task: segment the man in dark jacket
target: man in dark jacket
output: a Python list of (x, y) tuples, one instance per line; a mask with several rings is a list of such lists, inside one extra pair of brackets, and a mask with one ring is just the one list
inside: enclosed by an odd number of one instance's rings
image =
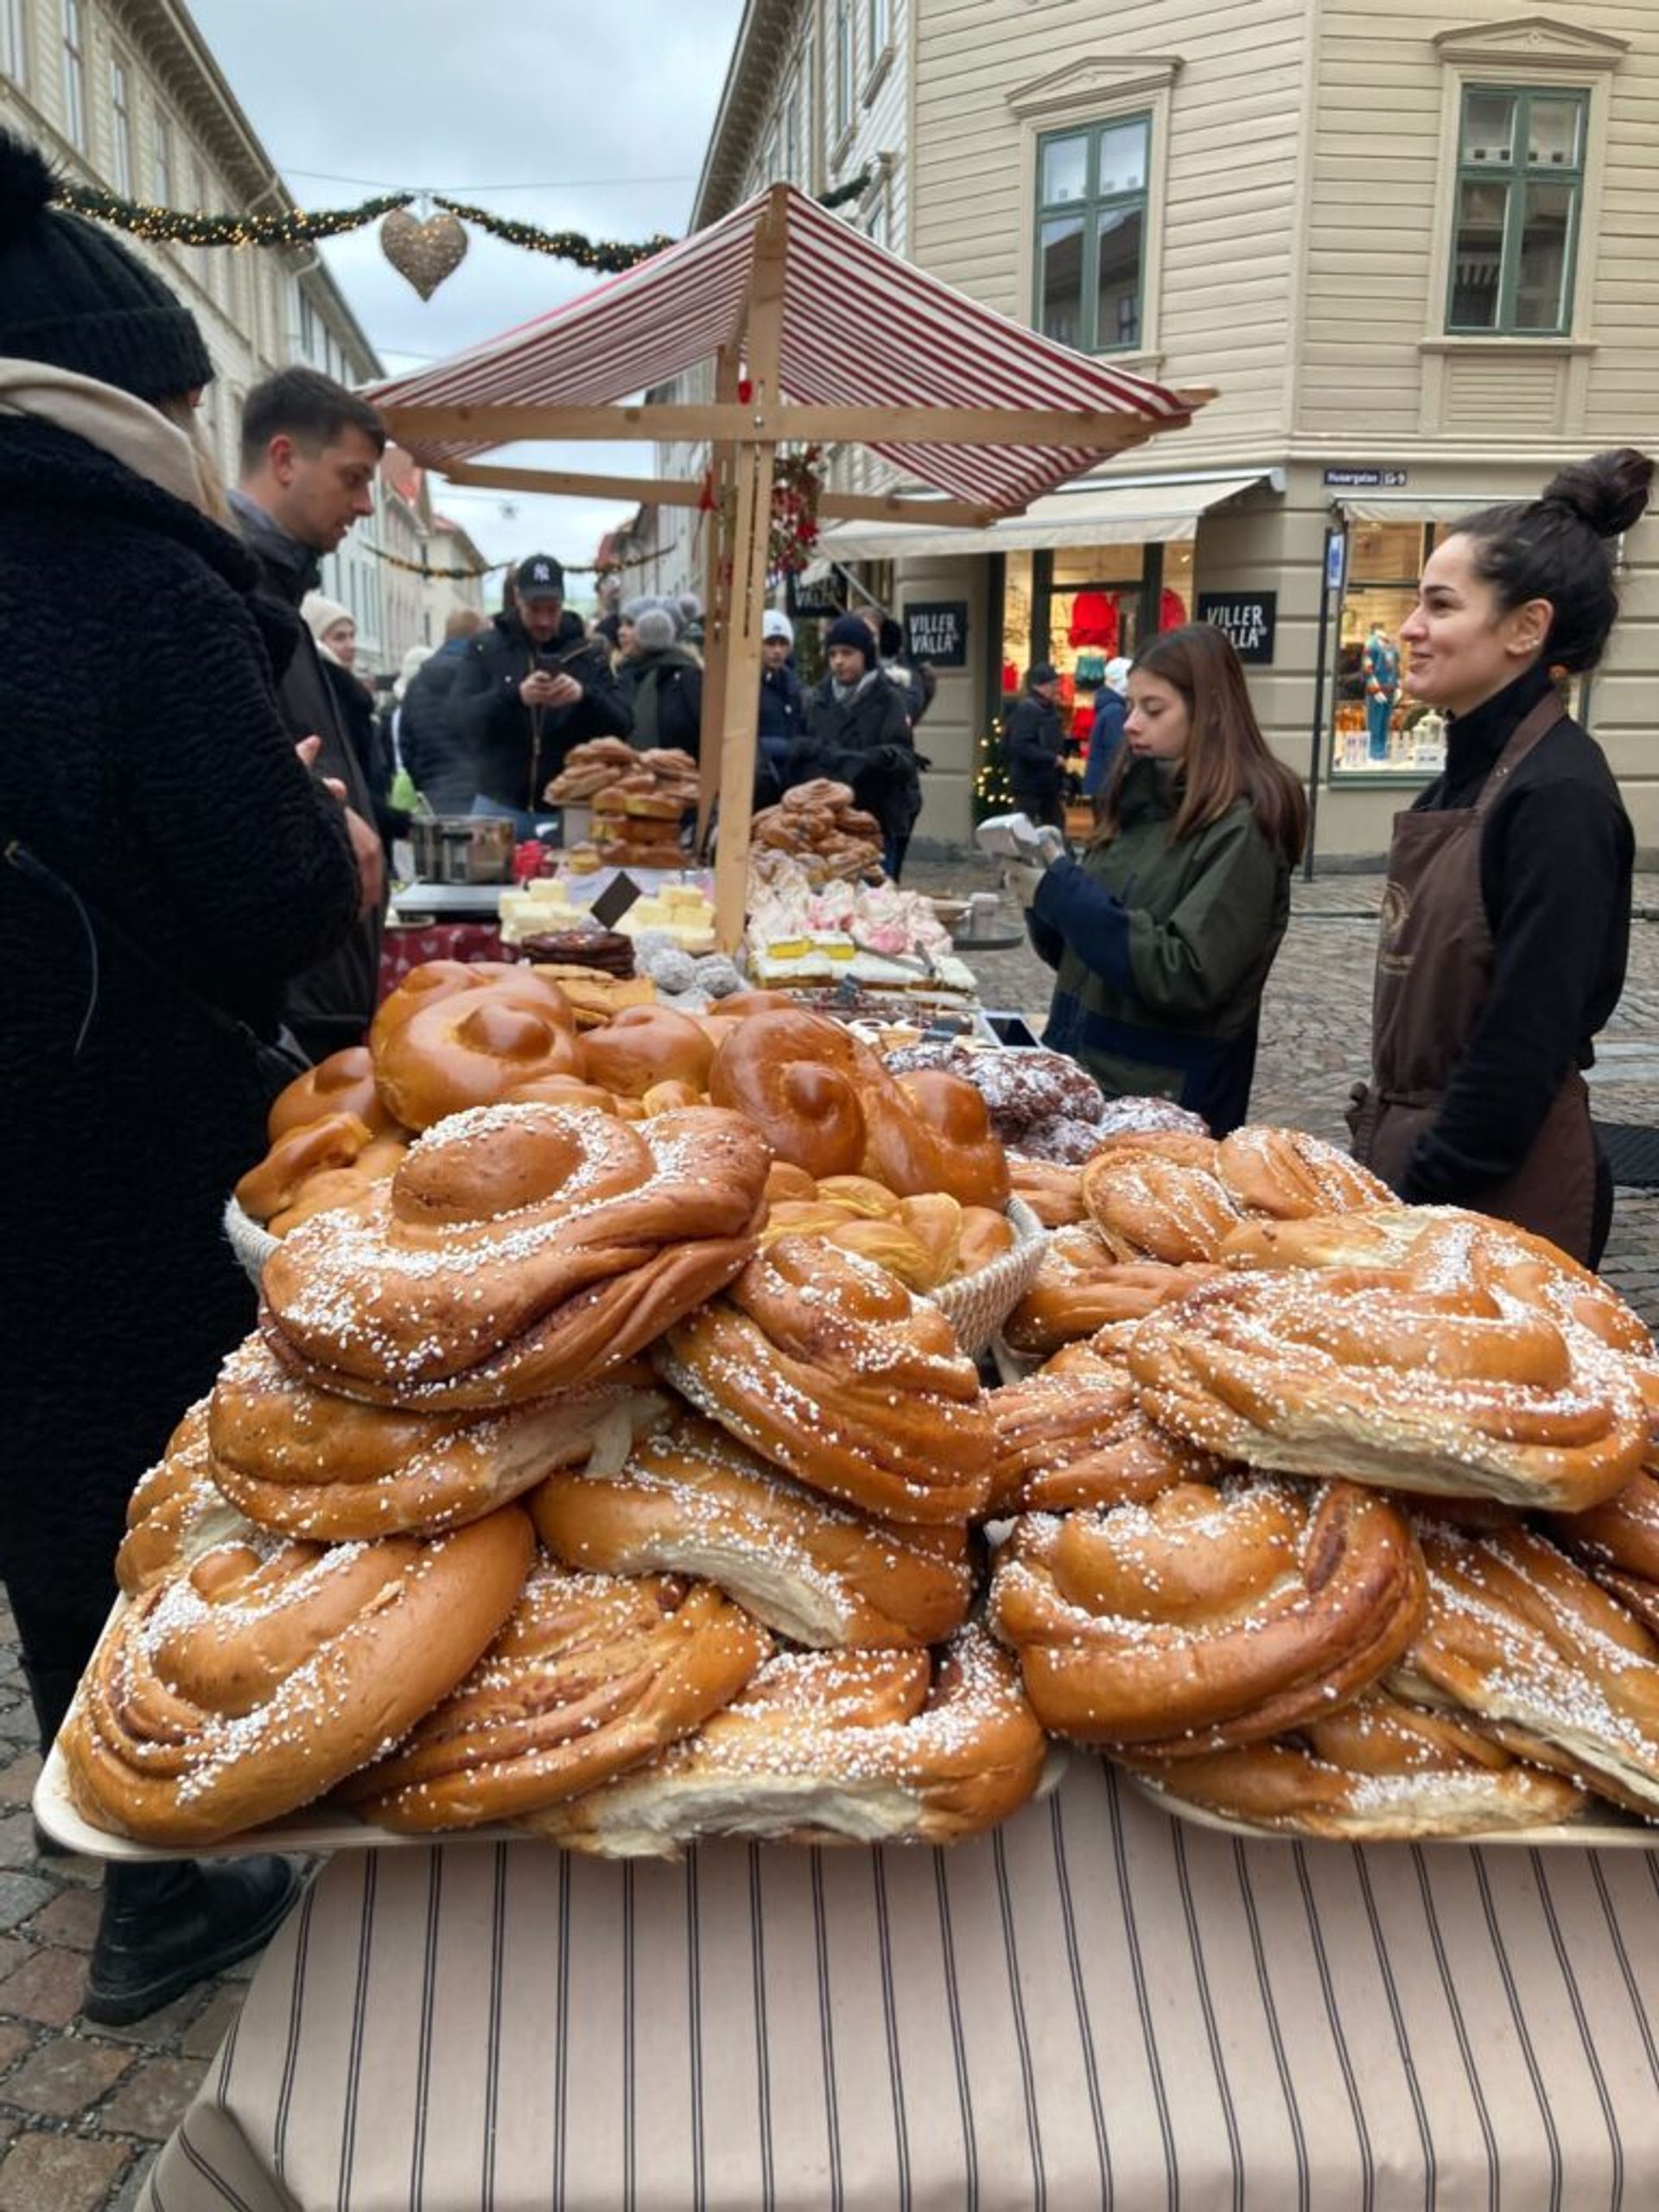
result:
[(795, 631), (786, 613), (769, 608), (762, 617), (762, 664), (757, 728), (760, 753), (763, 761), (781, 785), (785, 779), (789, 747), (804, 732), (806, 695), (791, 664)]
[(470, 642), (485, 626), (483, 617), (474, 609), (457, 607), (446, 620), (444, 643), (424, 662), (406, 686), (397, 722), (397, 747), (403, 763), (428, 807), (437, 816), (465, 815), (469, 810), (479, 787), (470, 751), (455, 725), (452, 711), (454, 686)]
[(1024, 694), (1008, 711), (1004, 726), (1004, 753), (1015, 806), (1025, 811), (1033, 823), (1064, 827), (1063, 804), (1065, 739), (1057, 707), (1058, 676), (1052, 665), (1040, 662), (1028, 669)]
[(385, 913), (385, 860), (374, 824), (374, 800), (361, 761), (343, 726), (311, 632), (297, 619), (301, 602), (317, 586), (321, 556), (337, 550), (357, 518), (372, 512), (372, 481), (386, 439), (374, 409), (345, 387), (308, 368), (281, 370), (250, 391), (243, 407), (240, 487), (229, 495), (237, 525), (259, 567), (266, 593), (292, 612), (296, 642), (277, 692), (285, 721), (296, 740), (315, 734), (321, 741), (316, 772), (341, 788), (351, 813), (353, 841), (364, 874), (367, 905), (355, 928), (336, 950), (289, 985), (286, 1005), (287, 1023), (314, 1060), (363, 1041), (378, 998), (379, 957)]
[(511, 607), (470, 643), (450, 694), (453, 726), (471, 753), (477, 778), (474, 810), (512, 814), (525, 834), (532, 834), (536, 817), (548, 811), (543, 795), (574, 744), (605, 734), (628, 737), (632, 730), (632, 714), (611, 671), (602, 643), (588, 638), (580, 618), (564, 608), (563, 569), (551, 556), (537, 554), (521, 563), (513, 578)]
[(919, 772), (925, 764), (915, 751), (903, 696), (878, 666), (874, 638), (860, 617), (843, 614), (830, 626), (825, 644), (830, 674), (810, 696), (805, 734), (790, 748), (786, 781), (792, 786), (823, 776), (851, 786), (857, 805), (875, 817), (881, 828), (884, 867), (896, 882), (920, 805)]

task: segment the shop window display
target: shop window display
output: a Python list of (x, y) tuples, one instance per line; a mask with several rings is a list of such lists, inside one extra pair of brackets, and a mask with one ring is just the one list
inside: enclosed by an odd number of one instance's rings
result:
[(1354, 524), (1350, 543), (1347, 582), (1340, 620), (1332, 765), (1333, 774), (1409, 772), (1433, 775), (1444, 764), (1444, 724), (1440, 716), (1412, 699), (1405, 688), (1400, 630), (1415, 603), (1418, 575), (1425, 561), (1445, 534), (1446, 525), (1409, 521)]

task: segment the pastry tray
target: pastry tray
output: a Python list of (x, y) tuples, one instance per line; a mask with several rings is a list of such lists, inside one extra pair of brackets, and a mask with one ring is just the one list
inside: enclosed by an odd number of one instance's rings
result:
[[(1518, 1847), (1526, 1848), (1659, 1850), (1659, 1827), (1604, 1802), (1576, 1821), (1458, 1836), (1429, 1834), (1409, 1840), (1413, 1844), (1453, 1845), (1482, 1848)], [(1390, 1839), (1329, 1839), (1260, 1827), (1171, 1797), (1127, 1769), (1119, 1768), (1138, 1793), (1169, 1816), (1185, 1823), (1259, 1843), (1362, 1843), (1366, 1849), (1384, 1847)]]

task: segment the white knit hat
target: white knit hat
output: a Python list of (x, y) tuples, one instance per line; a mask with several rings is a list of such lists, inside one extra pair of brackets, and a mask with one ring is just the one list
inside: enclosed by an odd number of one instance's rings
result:
[(352, 622), (355, 626), (355, 618), (348, 607), (315, 591), (306, 594), (300, 611), (315, 640), (321, 645), (327, 632), (341, 621)]
[(777, 609), (767, 609), (763, 614), (761, 633), (763, 640), (779, 639), (792, 645), (794, 642), (793, 626), (785, 613)]

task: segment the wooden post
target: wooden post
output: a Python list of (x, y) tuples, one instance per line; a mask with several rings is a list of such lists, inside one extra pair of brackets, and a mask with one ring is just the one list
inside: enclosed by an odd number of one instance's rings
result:
[[(700, 760), (697, 851), (702, 853), (718, 791), (727, 680), (734, 576), (731, 530), (735, 499), (735, 448), (728, 441), (710, 448), (709, 480), (715, 504), (705, 516), (704, 567), (705, 645), (699, 744)], [(716, 399), (721, 404), (734, 404), (741, 371), (736, 340), (720, 349), (716, 358)]]
[[(718, 944), (728, 954), (736, 951), (744, 925), (761, 671), (761, 626), (767, 574), (775, 447), (770, 440), (740, 439), (736, 448), (737, 495), (732, 537), (731, 616), (727, 632), (719, 770), (720, 816), (715, 874), (715, 925)], [(774, 410), (780, 405), (779, 365), (784, 291), (787, 259), (788, 187), (773, 186), (759, 221), (747, 313), (746, 365), (756, 411)]]

